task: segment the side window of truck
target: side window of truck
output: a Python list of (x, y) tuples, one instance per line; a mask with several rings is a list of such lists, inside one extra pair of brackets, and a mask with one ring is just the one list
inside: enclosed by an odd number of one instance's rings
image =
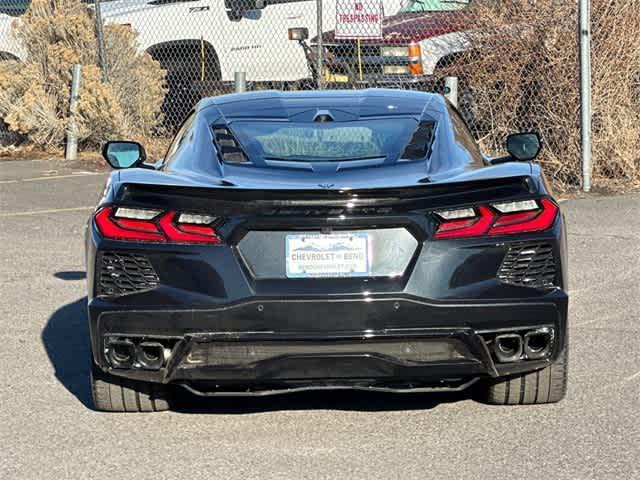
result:
[[(225, 7), (228, 16), (231, 21), (240, 21), (244, 18), (249, 18), (256, 20), (261, 17), (258, 15), (248, 15), (249, 12), (258, 12), (274, 5), (292, 3), (309, 2), (312, 0), (225, 0)], [(310, 8), (315, 9), (314, 5), (310, 4)]]

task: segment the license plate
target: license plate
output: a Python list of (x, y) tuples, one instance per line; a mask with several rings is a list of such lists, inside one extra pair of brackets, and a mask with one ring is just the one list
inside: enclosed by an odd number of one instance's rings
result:
[(305, 234), (290, 234), (286, 236), (286, 272), (288, 278), (323, 278), (346, 277), (361, 277), (368, 276), (370, 271), (369, 244), (369, 234), (360, 232), (340, 232), (342, 233), (322, 234), (311, 233)]

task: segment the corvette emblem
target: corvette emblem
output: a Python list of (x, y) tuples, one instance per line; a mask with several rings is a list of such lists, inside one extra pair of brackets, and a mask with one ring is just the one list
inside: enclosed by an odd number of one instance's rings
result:
[(319, 184), (319, 188), (320, 187), (324, 189), (330, 189), (334, 187), (336, 185), (334, 184)]

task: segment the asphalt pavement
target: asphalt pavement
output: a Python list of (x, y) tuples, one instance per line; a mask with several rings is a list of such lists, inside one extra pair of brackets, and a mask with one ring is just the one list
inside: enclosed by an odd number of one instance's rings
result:
[(180, 396), (177, 411), (157, 414), (109, 414), (92, 411), (88, 379), (88, 335), (85, 317), (86, 288), (82, 230), (105, 182), (105, 174), (63, 167), (48, 161), (0, 161), (0, 479), (41, 479), (138, 478), (161, 479), (310, 478), (366, 479), (371, 478), (469, 479), (500, 477), (518, 479), (640, 479), (640, 195), (582, 198), (561, 203), (568, 221), (570, 260), (570, 381), (567, 399), (557, 405), (510, 407), (488, 406), (474, 401), (469, 394), (394, 395), (357, 392), (325, 392), (256, 399), (198, 399), (186, 393)]

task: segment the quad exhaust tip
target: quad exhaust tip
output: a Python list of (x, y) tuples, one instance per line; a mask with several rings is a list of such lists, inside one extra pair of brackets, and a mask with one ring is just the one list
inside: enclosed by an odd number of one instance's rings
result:
[(507, 363), (520, 360), (523, 354), (523, 339), (521, 335), (510, 333), (496, 336), (494, 343), (494, 353), (499, 363)]
[(138, 342), (133, 339), (125, 338), (117, 338), (111, 337), (106, 341), (105, 350), (106, 358), (110, 366), (115, 369), (132, 369), (159, 370), (163, 368), (171, 355), (171, 349), (162, 343), (155, 341), (148, 341)]
[(531, 360), (536, 360), (548, 357), (550, 353), (553, 342), (553, 333), (551, 329), (547, 328), (542, 328), (537, 330), (528, 332), (524, 335), (524, 352), (527, 358)]
[(545, 327), (521, 333), (506, 333), (495, 336), (492, 347), (496, 361), (500, 363), (509, 363), (524, 360), (539, 360), (544, 359), (550, 356), (554, 342), (554, 332), (553, 328)]
[(137, 351), (137, 361), (143, 369), (152, 370), (157, 370), (161, 369), (165, 362), (164, 347), (161, 343), (155, 342), (143, 342), (139, 344)]
[(136, 358), (136, 349), (134, 343), (129, 340), (111, 340), (107, 346), (107, 355), (110, 363), (113, 368), (124, 369), (132, 368), (133, 365)]

